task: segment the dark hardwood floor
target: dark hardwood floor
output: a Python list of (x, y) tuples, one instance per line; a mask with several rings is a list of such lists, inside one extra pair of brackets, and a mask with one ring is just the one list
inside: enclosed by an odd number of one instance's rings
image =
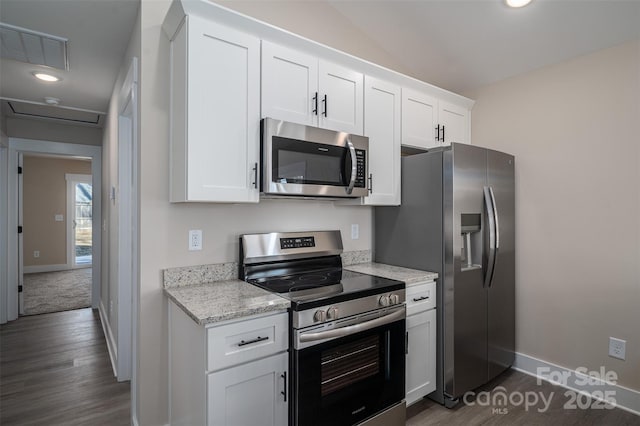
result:
[[(468, 398), (469, 405), (462, 402), (452, 409), (448, 409), (428, 399), (424, 399), (408, 408), (406, 426), (449, 425), (455, 426), (496, 425), (558, 426), (572, 425), (579, 426), (597, 425), (602, 426), (640, 426), (640, 417), (620, 409), (586, 408), (567, 409), (565, 405), (571, 406), (572, 399), (564, 394), (567, 389), (544, 382), (538, 385), (536, 378), (511, 369), (477, 392), (477, 399)], [(584, 407), (603, 406), (599, 402), (590, 401), (584, 396), (576, 405), (580, 404)], [(504, 405), (501, 400), (496, 398), (495, 403), (491, 403), (499, 392), (507, 395), (507, 401)], [(488, 400), (482, 391), (490, 391)], [(522, 394), (523, 400), (519, 398), (517, 394)], [(526, 403), (527, 397), (529, 401), (528, 408)]]
[(77, 310), (22, 317), (0, 327), (0, 424), (4, 426), (13, 425), (130, 425), (130, 382), (118, 383), (114, 377), (98, 312), (87, 308)]

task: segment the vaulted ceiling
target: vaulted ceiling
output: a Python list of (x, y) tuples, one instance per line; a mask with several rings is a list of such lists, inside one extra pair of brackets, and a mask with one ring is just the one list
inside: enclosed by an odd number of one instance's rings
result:
[[(349, 32), (386, 55), (385, 65), (447, 89), (461, 93), (512, 76), (640, 37), (640, 0), (536, 0), (522, 9), (508, 9), (501, 0), (445, 0), (393, 1), (389, 0), (271, 1), (234, 0), (220, 2), (227, 6), (306, 36), (305, 28), (314, 28), (312, 39), (330, 44), (319, 36), (318, 28), (325, 28), (327, 33), (340, 30), (337, 25), (350, 27)], [(48, 96), (60, 99), (60, 106), (105, 112), (140, 4), (140, 0), (1, 0), (0, 21), (6, 23), (68, 39), (69, 71), (53, 69), (64, 80), (55, 84), (39, 82), (30, 73), (45, 67), (4, 59), (0, 63), (0, 97), (40, 103)], [(367, 58), (367, 50), (352, 49), (347, 42), (333, 47)]]

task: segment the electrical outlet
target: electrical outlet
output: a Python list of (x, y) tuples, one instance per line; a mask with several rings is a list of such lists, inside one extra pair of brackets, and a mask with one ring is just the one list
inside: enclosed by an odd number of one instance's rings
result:
[(202, 230), (189, 230), (189, 250), (192, 251), (202, 250)]
[(623, 360), (625, 360), (626, 345), (626, 341), (612, 337), (609, 337), (609, 356)]
[(33, 257), (35, 258), (39, 258), (40, 256), (40, 252), (36, 250), (36, 251), (33, 252)]
[(356, 240), (359, 239), (359, 225), (357, 224), (352, 224), (351, 227), (351, 238), (352, 240)]

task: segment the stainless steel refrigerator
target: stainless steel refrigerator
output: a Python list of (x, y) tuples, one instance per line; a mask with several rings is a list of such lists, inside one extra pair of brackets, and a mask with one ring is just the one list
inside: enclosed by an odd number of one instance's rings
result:
[(375, 262), (438, 272), (437, 293), (437, 389), (429, 397), (451, 408), (464, 393), (486, 383), (511, 366), (514, 360), (515, 320), (514, 300), (515, 289), (514, 164), (514, 157), (508, 154), (475, 146), (454, 143), (448, 147), (402, 158), (402, 190), (401, 207), (376, 207), (374, 215)]

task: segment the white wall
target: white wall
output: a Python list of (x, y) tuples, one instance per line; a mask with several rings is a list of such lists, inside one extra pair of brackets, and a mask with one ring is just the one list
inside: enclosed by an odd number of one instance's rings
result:
[[(486, 87), (467, 95), (476, 99), (473, 115), (472, 132), (473, 143), (513, 153), (516, 157), (516, 275), (517, 351), (572, 369), (583, 366), (595, 371), (601, 366), (618, 373), (620, 385), (640, 391), (640, 42), (635, 41), (551, 66)], [(627, 340), (626, 362), (608, 356), (608, 336)]]
[[(345, 237), (345, 250), (362, 250), (371, 248), (371, 207), (335, 207), (332, 202), (270, 200), (254, 205), (179, 204), (169, 204), (169, 154), (168, 129), (169, 93), (168, 40), (160, 28), (170, 3), (166, 1), (142, 1), (141, 117), (140, 211), (141, 217), (139, 343), (140, 357), (139, 376), (139, 424), (160, 424), (168, 422), (168, 414), (165, 408), (167, 401), (167, 303), (162, 291), (162, 269), (170, 267), (237, 261), (238, 239), (240, 233), (321, 229), (341, 229), (344, 236), (350, 236), (350, 225), (357, 222), (360, 226), (360, 239), (353, 241)], [(189, 253), (187, 246), (189, 229), (203, 229), (203, 251)]]
[[(115, 347), (115, 353), (117, 353), (117, 347), (119, 327), (129, 327), (129, 324), (118, 324), (118, 234), (119, 230), (118, 217), (119, 202), (118, 161), (118, 124), (120, 97), (120, 92), (130, 66), (133, 57), (140, 57), (141, 53), (140, 34), (140, 15), (138, 15), (131, 34), (128, 46), (122, 60), (119, 72), (115, 82), (107, 113), (102, 141), (103, 163), (103, 217), (106, 225), (102, 229), (103, 234), (102, 253), (102, 262), (105, 266), (102, 271), (101, 300), (111, 333), (113, 338), (112, 343)], [(112, 186), (116, 191), (116, 199), (112, 200), (110, 196)]]
[(102, 129), (93, 127), (70, 125), (62, 124), (41, 120), (34, 120), (22, 118), (18, 118), (6, 117), (7, 136), (17, 138), (53, 141), (58, 142), (100, 146), (102, 142)]

